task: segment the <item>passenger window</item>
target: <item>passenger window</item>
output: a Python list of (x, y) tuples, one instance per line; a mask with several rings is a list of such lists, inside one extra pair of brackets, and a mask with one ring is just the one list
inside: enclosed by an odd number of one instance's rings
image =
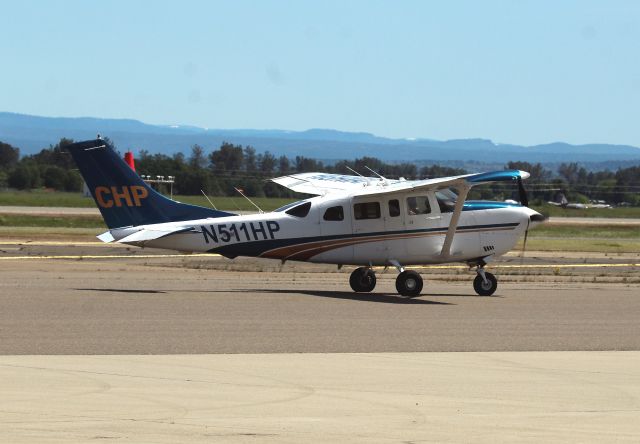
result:
[(407, 198), (407, 211), (409, 215), (414, 215), (429, 214), (431, 211), (428, 196), (416, 196)]
[(303, 218), (307, 216), (310, 210), (311, 204), (311, 202), (308, 202), (301, 204), (290, 209), (286, 211), (286, 214), (288, 214), (296, 217)]
[(400, 209), (399, 200), (395, 199), (391, 200), (390, 199), (388, 203), (389, 213), (390, 217), (396, 217), (400, 215)]
[(327, 209), (324, 214), (323, 219), (327, 221), (342, 221), (344, 218), (344, 214), (343, 207), (341, 206), (335, 206)]
[(375, 219), (380, 218), (380, 204), (377, 202), (367, 202), (365, 203), (360, 203), (354, 204), (354, 215), (355, 219), (359, 220), (364, 219)]

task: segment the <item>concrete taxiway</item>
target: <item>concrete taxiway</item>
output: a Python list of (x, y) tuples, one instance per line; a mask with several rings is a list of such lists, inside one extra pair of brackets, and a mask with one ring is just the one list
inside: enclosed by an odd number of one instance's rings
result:
[(93, 442), (106, 439), (123, 442), (495, 442), (532, 441), (557, 442), (634, 442), (640, 434), (640, 310), (637, 255), (616, 256), (532, 255), (524, 261), (510, 256), (495, 266), (502, 283), (494, 297), (477, 297), (470, 286), (473, 275), (462, 268), (424, 268), (425, 295), (407, 300), (394, 294), (394, 272), (381, 273), (374, 294), (353, 294), (348, 286), (348, 269), (338, 273), (335, 267), (288, 264), (283, 267), (275, 261), (231, 261), (218, 257), (176, 256), (161, 252), (100, 245), (88, 240), (71, 244), (63, 241), (28, 242), (16, 239), (0, 241), (0, 380), (0, 442)]
[(532, 353), (429, 353), (221, 355), (0, 357), (0, 441), (13, 443), (122, 442), (168, 443), (251, 442), (295, 443), (306, 442), (493, 442), (636, 442), (640, 432), (640, 352), (536, 352)]
[[(460, 268), (442, 280), (430, 280), (430, 270), (423, 270), (426, 281), (423, 297), (405, 300), (394, 292), (395, 272), (380, 273), (376, 290), (370, 294), (353, 294), (348, 285), (348, 273), (306, 264), (299, 268), (283, 268), (281, 272), (260, 271), (261, 262), (229, 261), (219, 257), (210, 259), (182, 257), (145, 256), (141, 259), (126, 259), (126, 250), (120, 250), (115, 258), (76, 260), (3, 260), (0, 275), (0, 324), (2, 328), (1, 354), (129, 354), (361, 352), (577, 350), (640, 350), (640, 301), (637, 284), (549, 281), (550, 277), (536, 275), (506, 276), (494, 297), (477, 297), (471, 285), (474, 274)], [(78, 251), (94, 252), (90, 246), (80, 246)], [(204, 268), (217, 263), (218, 269)]]

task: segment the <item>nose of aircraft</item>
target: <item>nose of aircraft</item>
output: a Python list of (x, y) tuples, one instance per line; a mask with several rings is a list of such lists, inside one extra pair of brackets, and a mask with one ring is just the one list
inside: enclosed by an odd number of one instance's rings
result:
[(530, 209), (529, 219), (530, 221), (530, 225), (529, 223), (530, 228), (534, 227), (544, 222), (548, 219), (548, 217), (542, 214)]

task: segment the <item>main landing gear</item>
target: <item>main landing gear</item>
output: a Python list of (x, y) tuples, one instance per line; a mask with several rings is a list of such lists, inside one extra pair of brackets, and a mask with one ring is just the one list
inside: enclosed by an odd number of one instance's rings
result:
[(353, 271), (350, 277), (349, 282), (352, 289), (356, 292), (371, 292), (375, 287), (376, 283), (376, 279), (375, 272), (371, 268), (365, 267), (360, 267)]
[[(423, 280), (419, 273), (412, 270), (404, 270), (401, 266), (397, 265), (398, 270), (400, 272), (396, 279), (396, 288), (399, 294), (406, 297), (415, 297), (420, 295), (423, 287)], [(370, 267), (360, 267), (352, 272), (349, 281), (351, 288), (356, 292), (370, 292), (375, 288), (376, 282), (375, 272)]]
[[(394, 261), (392, 263), (397, 269), (399, 273), (396, 279), (396, 287), (397, 291), (401, 296), (410, 297), (414, 297), (419, 296), (423, 288), (423, 280), (420, 274), (412, 270), (405, 270), (398, 262)], [(349, 280), (351, 288), (356, 292), (360, 293), (364, 293), (373, 291), (376, 285), (376, 276), (374, 270), (369, 267), (360, 267), (352, 272)], [(492, 274), (484, 270), (484, 263), (479, 264), (476, 262), (470, 266), (476, 266), (477, 275), (473, 282), (473, 287), (477, 294), (481, 296), (490, 296), (494, 294), (497, 288), (497, 278)]]

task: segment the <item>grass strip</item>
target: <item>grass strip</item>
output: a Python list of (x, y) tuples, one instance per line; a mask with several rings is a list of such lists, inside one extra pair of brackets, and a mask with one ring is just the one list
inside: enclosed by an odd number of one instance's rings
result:
[(0, 214), (0, 227), (38, 227), (61, 228), (94, 228), (107, 229), (101, 216), (81, 216), (71, 215), (51, 216), (30, 215), (10, 214)]

